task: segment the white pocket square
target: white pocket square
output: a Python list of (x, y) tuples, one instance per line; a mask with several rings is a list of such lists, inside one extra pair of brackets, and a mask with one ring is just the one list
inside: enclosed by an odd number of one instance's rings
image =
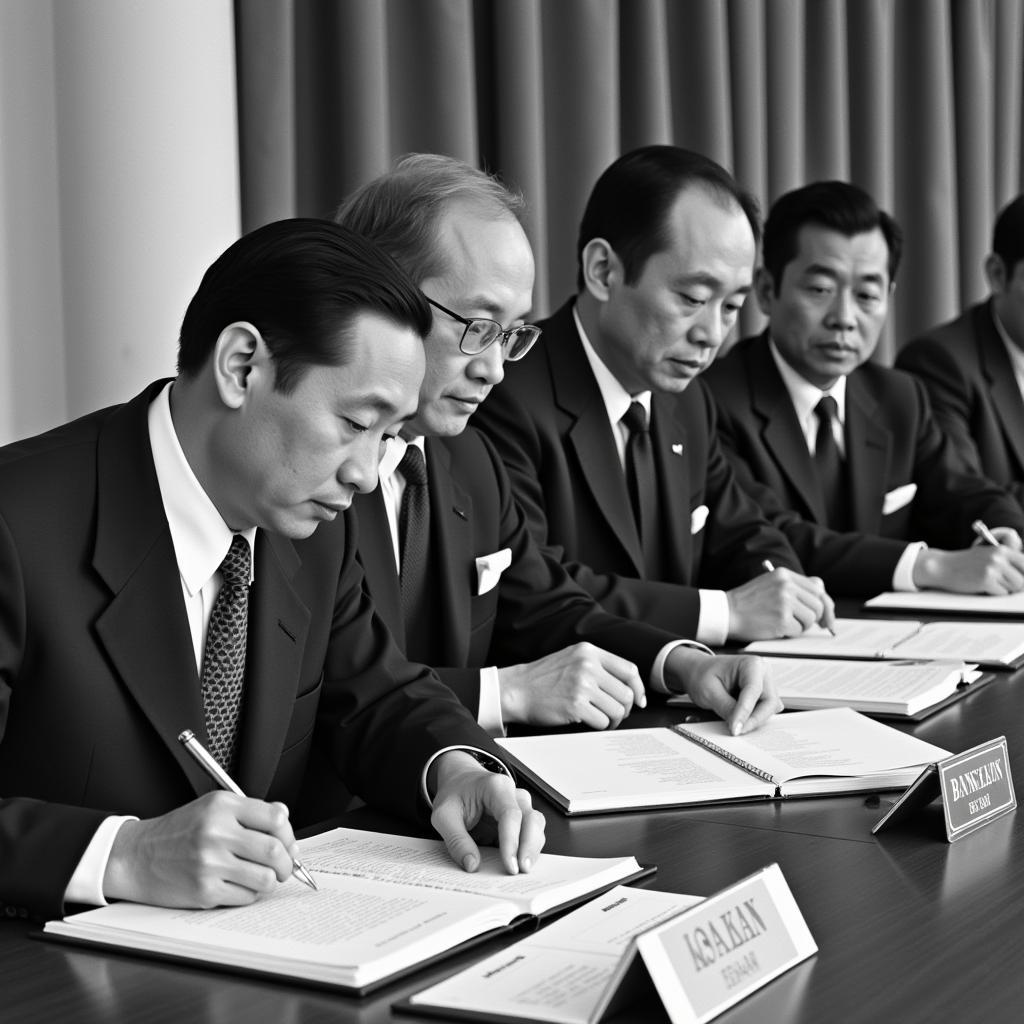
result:
[(498, 583), (501, 575), (511, 564), (511, 548), (505, 548), (491, 554), (476, 557), (477, 581), (477, 596), (490, 592)]
[(691, 512), (691, 535), (695, 535), (701, 531), (704, 527), (709, 513), (709, 509), (707, 505), (700, 505)]
[(889, 515), (903, 508), (912, 502), (917, 490), (917, 485), (913, 483), (908, 483), (892, 490), (884, 495), (882, 511), (883, 516)]

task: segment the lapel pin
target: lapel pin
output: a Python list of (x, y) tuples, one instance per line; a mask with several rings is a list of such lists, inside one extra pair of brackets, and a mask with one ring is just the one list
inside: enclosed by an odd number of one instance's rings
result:
[(671, 449), (673, 453), (678, 456), (682, 456), (683, 452), (683, 445), (680, 443), (675, 443), (671, 445)]
[(465, 521), (468, 521), (468, 516), (464, 510), (457, 506), (453, 506), (452, 511), (460, 518)]

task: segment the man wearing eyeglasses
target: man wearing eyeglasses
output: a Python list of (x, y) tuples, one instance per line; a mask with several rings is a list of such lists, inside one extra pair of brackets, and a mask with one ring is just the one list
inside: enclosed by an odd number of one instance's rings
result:
[(369, 237), (407, 269), (434, 307), (433, 327), (425, 342), (427, 367), (417, 410), (381, 462), (381, 488), (355, 501), (359, 524), (359, 554), (373, 602), (406, 652), (433, 666), (489, 731), (500, 732), (507, 724), (614, 726), (634, 707), (646, 704), (645, 680), (658, 690), (686, 690), (698, 705), (715, 710), (738, 732), (755, 728), (782, 707), (757, 658), (717, 657), (659, 629), (608, 614), (572, 580), (557, 559), (543, 554), (533, 541), (492, 444), (466, 425), (504, 375), (504, 362), (520, 360), (537, 341), (540, 329), (524, 322), (531, 307), (534, 270), (532, 251), (516, 214), (522, 202), (491, 176), (447, 157), (417, 153), (356, 192), (338, 209), (338, 222)]

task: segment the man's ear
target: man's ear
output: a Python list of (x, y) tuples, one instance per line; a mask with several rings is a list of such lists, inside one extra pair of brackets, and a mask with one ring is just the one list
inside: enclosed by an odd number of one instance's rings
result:
[(618, 283), (622, 283), (623, 273), (621, 262), (610, 244), (604, 238), (593, 238), (585, 245), (581, 254), (581, 268), (584, 286), (597, 299), (603, 302), (608, 300), (611, 288)]
[(212, 362), (214, 382), (221, 400), (229, 408), (236, 409), (241, 407), (252, 390), (255, 373), (264, 373), (271, 370), (269, 351), (258, 329), (248, 322), (238, 321), (227, 326), (222, 330), (215, 343)]
[(754, 271), (754, 294), (761, 312), (766, 316), (770, 316), (771, 305), (775, 295), (775, 286), (773, 278), (767, 268), (761, 265)]
[(998, 255), (991, 253), (986, 258), (983, 264), (985, 276), (991, 292), (996, 295), (1000, 294), (1005, 290), (1007, 283), (1007, 274), (1004, 262)]

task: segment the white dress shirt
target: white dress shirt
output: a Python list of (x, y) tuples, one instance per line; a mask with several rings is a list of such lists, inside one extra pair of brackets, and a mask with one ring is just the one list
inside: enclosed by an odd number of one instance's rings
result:
[[(629, 430), (621, 421), (633, 401), (641, 402), (650, 419), (651, 392), (647, 391), (634, 395), (630, 395), (598, 355), (588, 337), (574, 305), (573, 316), (583, 347), (603, 400), (624, 474)], [(723, 645), (729, 636), (729, 608), (727, 594), (722, 590), (699, 589), (699, 612), (696, 640), (702, 644)]]
[[(791, 400), (810, 455), (814, 457), (819, 420), (814, 410), (823, 396), (828, 395), (834, 398), (838, 411), (832, 421), (833, 433), (840, 453), (845, 459), (846, 377), (841, 375), (829, 390), (823, 391), (806, 380), (789, 365), (779, 352), (774, 342), (769, 340), (770, 352)], [(922, 542), (912, 542), (907, 544), (894, 569), (891, 589), (899, 591), (914, 591), (918, 589), (913, 582), (913, 568), (919, 553), (928, 546)]]

